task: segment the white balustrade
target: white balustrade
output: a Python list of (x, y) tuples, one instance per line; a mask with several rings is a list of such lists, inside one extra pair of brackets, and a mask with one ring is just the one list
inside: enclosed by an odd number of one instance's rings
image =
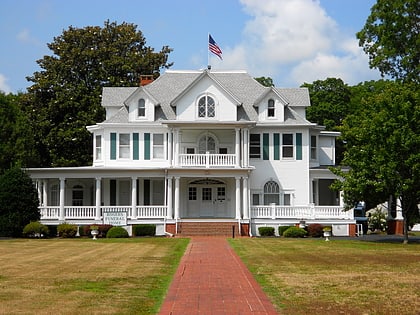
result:
[(207, 167), (205, 168), (214, 167), (234, 167), (236, 162), (236, 154), (213, 154), (207, 153), (205, 154), (180, 154), (179, 156), (180, 166), (189, 167)]
[(343, 208), (339, 206), (277, 206), (279, 205), (271, 206), (252, 206), (251, 208), (252, 218), (267, 218), (280, 219), (284, 218), (303, 219), (353, 219), (353, 215), (351, 211), (343, 211)]
[(41, 206), (43, 207), (39, 207), (40, 213), (40, 218), (43, 219), (58, 219), (59, 217), (59, 206)]
[(161, 218), (166, 217), (167, 210), (167, 206), (137, 206), (137, 217), (140, 218)]
[(91, 219), (95, 218), (95, 214), (96, 208), (95, 206), (69, 206), (65, 207), (65, 219)]

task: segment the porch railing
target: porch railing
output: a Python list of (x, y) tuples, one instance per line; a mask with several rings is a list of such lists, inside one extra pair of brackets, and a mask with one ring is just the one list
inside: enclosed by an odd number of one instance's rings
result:
[(267, 205), (262, 206), (251, 206), (251, 214), (252, 218), (263, 218), (280, 219), (284, 218), (301, 219), (347, 219), (351, 220), (354, 219), (353, 211), (343, 211), (343, 208), (339, 206), (289, 206)]
[(204, 167), (208, 168), (213, 167), (235, 167), (236, 163), (236, 154), (214, 154), (207, 153), (203, 154), (179, 154), (179, 162), (180, 166), (191, 167)]

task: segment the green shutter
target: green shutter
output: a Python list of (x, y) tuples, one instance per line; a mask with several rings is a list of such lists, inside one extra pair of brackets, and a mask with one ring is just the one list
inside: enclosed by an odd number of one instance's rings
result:
[(268, 133), (264, 133), (263, 136), (263, 160), (269, 160), (269, 135)]
[(296, 133), (296, 160), (302, 160), (302, 133)]
[(139, 134), (137, 133), (133, 133), (133, 160), (139, 160)]
[(150, 160), (150, 133), (145, 133), (144, 136), (144, 160)]
[(111, 133), (111, 146), (110, 159), (112, 160), (116, 160), (116, 133)]
[(273, 134), (274, 150), (274, 160), (279, 160), (280, 158), (280, 137), (279, 133), (275, 133)]

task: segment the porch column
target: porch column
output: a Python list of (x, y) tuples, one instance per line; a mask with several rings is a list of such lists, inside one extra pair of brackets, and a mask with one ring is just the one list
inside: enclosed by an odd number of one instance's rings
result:
[(345, 205), (344, 200), (344, 193), (343, 191), (339, 191), (339, 204), (340, 208), (344, 208)]
[(40, 207), (43, 203), (42, 202), (42, 181), (38, 179), (37, 181), (36, 179), (36, 183), (37, 193)]
[(239, 128), (235, 128), (235, 156), (236, 160), (235, 167), (239, 168), (240, 166), (240, 130)]
[(242, 163), (243, 167), (248, 167), (249, 165), (248, 160), (249, 156), (248, 145), (248, 134), (249, 130), (247, 129), (243, 129), (243, 137), (242, 141), (243, 149)]
[(241, 198), (240, 185), (240, 177), (235, 177), (236, 188), (235, 189), (235, 197), (236, 195), (235, 201), (235, 205), (236, 213), (235, 218), (237, 219), (241, 219), (241, 209), (240, 207), (241, 203), (240, 196)]
[(173, 178), (172, 176), (167, 178), (167, 219), (173, 219), (173, 203), (172, 184)]
[(179, 213), (180, 197), (180, 177), (175, 177), (175, 195), (174, 200), (175, 206), (174, 204), (175, 219), (179, 219), (180, 217)]
[(173, 166), (173, 129), (170, 129), (168, 133), (168, 158), (170, 166)]
[(44, 179), (42, 187), (43, 191), (43, 200), (42, 198), (43, 204), (41, 204), (45, 207), (48, 206), (48, 193), (47, 189), (48, 185), (48, 181)]
[(248, 200), (249, 195), (248, 190), (248, 179), (247, 177), (243, 177), (243, 218), (245, 219), (249, 219), (249, 202), (248, 204), (249, 198)]
[(177, 166), (179, 165), (179, 143), (180, 133), (179, 128), (177, 128), (175, 129), (174, 138), (175, 149), (174, 152), (174, 165)]
[(98, 221), (101, 219), (101, 177), (96, 177), (98, 178), (95, 178), (96, 185), (95, 196), (95, 203), (96, 207), (95, 216), (95, 220)]
[(402, 210), (401, 201), (399, 197), (397, 198), (396, 199), (396, 215), (395, 220), (404, 220), (402, 213)]
[(137, 177), (132, 177), (131, 179), (132, 183), (131, 188), (131, 199), (132, 215), (132, 219), (138, 218), (137, 217)]
[(59, 200), (59, 219), (60, 221), (64, 221), (65, 219), (65, 178), (60, 178), (60, 191)]

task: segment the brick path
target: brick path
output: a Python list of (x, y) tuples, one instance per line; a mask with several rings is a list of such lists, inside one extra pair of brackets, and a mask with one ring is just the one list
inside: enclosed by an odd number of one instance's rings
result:
[(267, 297), (243, 263), (230, 247), (226, 239), (219, 237), (193, 237), (182, 259), (161, 309), (159, 315), (217, 315), (221, 314), (228, 315), (238, 314), (243, 315), (251, 314), (258, 315), (278, 314)]

